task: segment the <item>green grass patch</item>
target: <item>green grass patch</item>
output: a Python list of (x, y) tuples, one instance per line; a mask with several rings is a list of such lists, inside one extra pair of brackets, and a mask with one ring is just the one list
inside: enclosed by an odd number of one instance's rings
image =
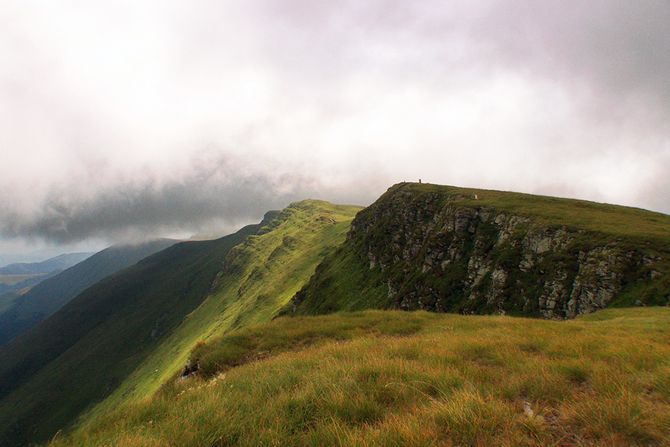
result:
[(670, 345), (670, 308), (610, 309), (591, 316), (563, 322), (507, 317), (445, 315), (420, 312), (370, 311), (311, 317), (279, 318), (271, 323), (248, 327), (204, 342), (191, 355), (202, 362), (203, 370), (188, 379), (173, 378), (153, 397), (98, 415), (76, 431), (53, 441), (52, 446), (87, 445), (174, 445), (185, 446), (217, 445), (321, 445), (366, 446), (490, 445), (661, 446), (670, 438), (670, 403), (668, 396)]

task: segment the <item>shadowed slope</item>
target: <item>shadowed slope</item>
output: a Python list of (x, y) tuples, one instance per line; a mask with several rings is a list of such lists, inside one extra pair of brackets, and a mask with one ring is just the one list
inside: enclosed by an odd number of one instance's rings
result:
[(202, 341), (248, 325), (270, 321), (277, 313), (307, 281), (323, 258), (342, 243), (351, 221), (359, 207), (337, 205), (315, 200), (306, 200), (293, 204), (282, 211), (272, 224), (232, 250), (217, 278), (216, 285), (209, 297), (183, 321), (170, 337), (164, 340), (112, 395), (98, 406), (86, 420), (130, 402), (144, 399), (152, 395), (168, 380), (183, 370), (192, 349)]
[(0, 346), (47, 318), (88, 287), (108, 276), (136, 263), (142, 259), (174, 244), (176, 240), (162, 239), (139, 244), (112, 246), (93, 255), (51, 278), (44, 280), (20, 297), (15, 298), (12, 304), (0, 314)]
[(24, 275), (46, 273), (63, 270), (68, 268), (81, 262), (92, 255), (92, 253), (67, 253), (50, 258), (44, 261), (28, 263), (13, 263), (0, 268), (0, 275)]

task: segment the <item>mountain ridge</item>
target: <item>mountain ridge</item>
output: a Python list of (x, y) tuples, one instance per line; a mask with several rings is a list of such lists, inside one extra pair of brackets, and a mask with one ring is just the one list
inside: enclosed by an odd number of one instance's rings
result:
[[(0, 352), (0, 441), (19, 444), (46, 440), (59, 429), (66, 428), (85, 412), (117, 406), (125, 401), (151, 394), (163, 384), (163, 378), (178, 374), (194, 345), (207, 334), (258, 321), (269, 321), (276, 310), (282, 307), (312, 274), (315, 266), (329, 248), (342, 241), (356, 208), (339, 207), (319, 201), (296, 202), (280, 212), (268, 212), (263, 221), (215, 241), (181, 242), (155, 254), (89, 288), (37, 327), (15, 339)], [(262, 280), (271, 276), (277, 280), (273, 285)], [(293, 264), (293, 270), (285, 269), (289, 259)]]
[(257, 229), (258, 225), (250, 225), (230, 236), (216, 241), (177, 243), (142, 260), (135, 265), (107, 277), (84, 291), (39, 325), (18, 337), (0, 349), (0, 443), (20, 444), (44, 440), (66, 425), (82, 410), (108, 394), (165, 333), (170, 331), (179, 319), (197, 305), (208, 290), (211, 278), (216, 272), (217, 252), (226, 252), (243, 238)]
[(284, 312), (304, 314), (370, 308), (420, 309), (466, 313), (514, 313), (551, 318), (568, 318), (612, 305), (666, 305), (670, 300), (670, 216), (643, 210), (584, 201), (426, 184), (401, 183), (392, 187), (373, 204), (356, 216), (345, 244), (319, 266), (315, 275)]
[(360, 207), (348, 205), (336, 205), (320, 200), (309, 199), (290, 204), (254, 234), (229, 252), (213, 284), (209, 296), (190, 314), (185, 318), (180, 327), (153, 352), (114, 393), (82, 417), (83, 425), (116, 407), (148, 398), (155, 393), (167, 382), (182, 373), (194, 348), (208, 339), (217, 337), (236, 329), (270, 321), (308, 279), (324, 256), (343, 241), (351, 220)]

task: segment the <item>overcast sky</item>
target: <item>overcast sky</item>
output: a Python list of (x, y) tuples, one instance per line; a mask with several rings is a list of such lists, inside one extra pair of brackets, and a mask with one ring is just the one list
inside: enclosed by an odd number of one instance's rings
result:
[(670, 212), (670, 3), (666, 0), (461, 0), (380, 0), (352, 1), (289, 0), (113, 1), (0, 0), (0, 256), (13, 257), (49, 247), (52, 251), (98, 247), (123, 239), (223, 231), (260, 218), (265, 211), (307, 196), (367, 205), (395, 181), (422, 179), (430, 182), (583, 198)]

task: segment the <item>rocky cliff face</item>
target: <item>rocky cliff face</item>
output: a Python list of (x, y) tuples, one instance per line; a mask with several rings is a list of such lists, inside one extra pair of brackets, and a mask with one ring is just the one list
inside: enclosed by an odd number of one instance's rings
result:
[(370, 270), (385, 282), (388, 289), (389, 306), (408, 310), (455, 311), (465, 313), (519, 313), (554, 318), (570, 318), (606, 307), (627, 291), (663, 276), (654, 267), (664, 259), (654, 252), (624, 240), (562, 225), (551, 225), (526, 216), (499, 210), (490, 206), (479, 206), (458, 196), (445, 197), (437, 193), (418, 195), (400, 188), (358, 214), (353, 222), (347, 242)]

